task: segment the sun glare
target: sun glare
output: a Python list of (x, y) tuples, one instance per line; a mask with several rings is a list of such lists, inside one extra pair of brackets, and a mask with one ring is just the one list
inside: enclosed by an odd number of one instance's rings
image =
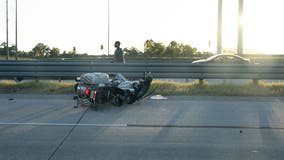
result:
[[(201, 51), (209, 51), (216, 52), (217, 40), (217, 24), (218, 0), (119, 0), (110, 0), (110, 37), (108, 37), (108, 22), (107, 1), (103, 0), (89, 0), (75, 1), (62, 0), (58, 1), (54, 0), (43, 0), (39, 2), (36, 0), (24, 0), (19, 3), (18, 37), (19, 49), (29, 51), (39, 42), (45, 43), (51, 47), (59, 47), (62, 51), (72, 49), (75, 45), (80, 53), (105, 53), (109, 41), (111, 45), (109, 49), (115, 49), (112, 46), (114, 41), (118, 40), (122, 41), (122, 47), (135, 47), (143, 51), (143, 44), (147, 39), (151, 39), (162, 42), (167, 45), (170, 41), (174, 40), (180, 43), (189, 44), (197, 48)], [(282, 17), (284, 14), (283, 6), (284, 0), (244, 0), (243, 17), (243, 45), (244, 51), (254, 51), (258, 53), (275, 54), (284, 54), (283, 41), (284, 43), (284, 22)], [(238, 40), (238, 4), (239, 0), (223, 0), (223, 12), (222, 41), (223, 49), (236, 49)], [(10, 32), (10, 44), (14, 44), (14, 16), (13, 4), (11, 1), (10, 18), (9, 22)], [(0, 34), (5, 35), (5, 16), (0, 16)], [(1, 15), (5, 15), (5, 1), (0, 1), (0, 11)], [(0, 43), (5, 41), (5, 36), (1, 36)], [(103, 50), (99, 49), (101, 45), (105, 46)]]
[(260, 1), (256, 0), (251, 0), (249, 1), (245, 1), (244, 26), (244, 47), (248, 49), (252, 49), (267, 54), (284, 54), (283, 42), (284, 40), (284, 32), (283, 30), (284, 26), (284, 22), (282, 21), (282, 17), (284, 14), (282, 7), (284, 2), (280, 0), (270, 0), (272, 1), (264, 0)]

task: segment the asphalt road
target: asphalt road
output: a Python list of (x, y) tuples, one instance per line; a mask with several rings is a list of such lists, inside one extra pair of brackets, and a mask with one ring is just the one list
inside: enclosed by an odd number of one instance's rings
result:
[(0, 95), (0, 159), (11, 160), (69, 160), (118, 159), (126, 160), (131, 159), (161, 159), (165, 160), (182, 159), (212, 159), (225, 160), (254, 159), (258, 160), (277, 159), (282, 160), (284, 156), (284, 98), (280, 97), (171, 97), (167, 100), (145, 100), (135, 104), (116, 107), (108, 105), (99, 107), (97, 111), (83, 107), (74, 110), (72, 95), (49, 96), (43, 95)]

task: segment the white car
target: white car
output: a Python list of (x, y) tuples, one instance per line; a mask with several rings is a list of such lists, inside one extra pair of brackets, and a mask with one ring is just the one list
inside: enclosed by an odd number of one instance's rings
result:
[(214, 55), (206, 59), (197, 60), (192, 62), (192, 64), (208, 64), (212, 63), (221, 64), (250, 64), (250, 59), (245, 58), (238, 55), (232, 54), (216, 54), (218, 55)]

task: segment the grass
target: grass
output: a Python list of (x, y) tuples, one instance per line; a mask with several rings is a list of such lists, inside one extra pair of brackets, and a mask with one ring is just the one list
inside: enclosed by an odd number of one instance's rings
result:
[(284, 83), (268, 83), (260, 82), (257, 86), (251, 83), (243, 84), (231, 84), (227, 83), (219, 84), (210, 84), (206, 83), (200, 84), (197, 81), (192, 83), (185, 83), (169, 82), (157, 81), (153, 81), (152, 85), (150, 89), (150, 90), (154, 91), (154, 94), (173, 95), (193, 95), (216, 96), (279, 96), (284, 95)]
[[(260, 82), (258, 86), (251, 83), (243, 84), (231, 84), (227, 83), (219, 84), (209, 84), (205, 82), (203, 84), (199, 84), (198, 81), (191, 83), (182, 83), (154, 80), (148, 92), (153, 92), (153, 94), (170, 95), (187, 95), (222, 96), (284, 96), (284, 83), (268, 83)], [(30, 94), (73, 94), (73, 86), (75, 82), (44, 82), (38, 81), (22, 82), (6, 81), (2, 81), (0, 84), (0, 93), (7, 93)]]
[(6, 93), (33, 94), (72, 94), (73, 92), (73, 87), (74, 83), (68, 82), (42, 82), (38, 81), (22, 82), (7, 81), (4, 81), (0, 82), (0, 93)]

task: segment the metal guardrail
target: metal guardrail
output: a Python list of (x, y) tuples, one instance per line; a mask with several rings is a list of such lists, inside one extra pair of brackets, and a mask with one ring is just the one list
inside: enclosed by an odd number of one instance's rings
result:
[(246, 65), (230, 64), (232, 65), (224, 64), (205, 64), (177, 63), (128, 63), (124, 64), (112, 63), (103, 63), (88, 61), (17, 61), (0, 61), (0, 79), (12, 79), (16, 78), (21, 79), (31, 78), (44, 79), (55, 79), (57, 80), (72, 79), (85, 73), (94, 72), (117, 73), (121, 73), (128, 78), (138, 78), (142, 77), (144, 72), (151, 72), (154, 78), (166, 78), (173, 79), (177, 78), (188, 79), (284, 79), (284, 65), (280, 64), (252, 64)]

